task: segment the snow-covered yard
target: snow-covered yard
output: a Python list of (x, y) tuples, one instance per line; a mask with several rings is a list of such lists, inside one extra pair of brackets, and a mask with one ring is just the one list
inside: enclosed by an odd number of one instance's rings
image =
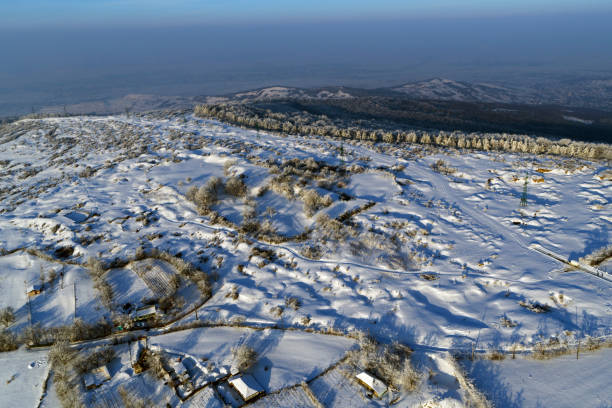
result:
[(0, 353), (0, 406), (7, 407), (37, 407), (43, 393), (43, 387), (49, 371), (46, 351), (29, 351), (19, 350), (14, 352)]
[(257, 362), (248, 371), (268, 393), (310, 380), (340, 360), (348, 350), (354, 346), (355, 341), (342, 337), (299, 332), (268, 329), (261, 331), (229, 327), (227, 328), (206, 328), (189, 330), (158, 336), (150, 339), (150, 344), (169, 350), (177, 350), (205, 360), (209, 364), (219, 367), (224, 366), (232, 367), (232, 348), (241, 345), (247, 345), (253, 348), (257, 354)]

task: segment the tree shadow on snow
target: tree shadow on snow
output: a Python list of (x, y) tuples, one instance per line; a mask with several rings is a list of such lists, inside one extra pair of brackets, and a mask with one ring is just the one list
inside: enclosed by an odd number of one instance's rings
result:
[(494, 406), (498, 407), (513, 408), (518, 408), (523, 407), (525, 401), (523, 396), (524, 390), (515, 392), (508, 383), (504, 382), (502, 372), (497, 363), (486, 360), (478, 360), (474, 362), (467, 361), (466, 364), (469, 364), (467, 371), (468, 375), (473, 381), (477, 388), (484, 393), (488, 400), (492, 402)]
[(579, 258), (589, 254), (609, 244), (608, 237), (608, 230), (602, 226), (599, 227), (590, 231), (586, 242), (585, 243), (584, 250), (580, 251), (572, 251), (569, 255), (569, 260), (576, 260)]

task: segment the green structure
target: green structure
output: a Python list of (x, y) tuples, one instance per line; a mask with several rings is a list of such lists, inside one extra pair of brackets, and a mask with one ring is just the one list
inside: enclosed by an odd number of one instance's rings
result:
[(527, 205), (527, 193), (528, 177), (529, 176), (525, 175), (525, 179), (522, 197), (521, 198), (520, 206), (522, 207), (526, 207)]

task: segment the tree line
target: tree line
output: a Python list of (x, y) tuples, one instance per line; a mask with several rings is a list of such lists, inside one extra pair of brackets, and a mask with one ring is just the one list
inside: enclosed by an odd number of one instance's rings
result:
[(278, 112), (267, 109), (259, 109), (243, 104), (209, 104), (195, 106), (194, 113), (197, 117), (210, 118), (248, 128), (289, 134), (321, 136), (352, 140), (392, 143), (413, 143), (451, 148), (520, 153), (545, 154), (593, 160), (612, 159), (612, 147), (608, 145), (575, 141), (568, 139), (553, 140), (548, 138), (504, 133), (492, 133), (453, 131), (435, 131), (416, 129), (407, 130), (393, 129), (389, 125), (376, 127), (380, 122), (369, 120), (345, 120), (331, 119), (324, 114), (314, 114), (304, 111), (294, 111)]

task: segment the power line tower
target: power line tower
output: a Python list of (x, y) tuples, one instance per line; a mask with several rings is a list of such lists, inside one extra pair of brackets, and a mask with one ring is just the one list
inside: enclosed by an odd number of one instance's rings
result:
[(523, 193), (521, 199), (520, 206), (522, 207), (526, 207), (527, 205), (527, 192), (528, 180), (528, 176), (526, 173), (524, 182)]

